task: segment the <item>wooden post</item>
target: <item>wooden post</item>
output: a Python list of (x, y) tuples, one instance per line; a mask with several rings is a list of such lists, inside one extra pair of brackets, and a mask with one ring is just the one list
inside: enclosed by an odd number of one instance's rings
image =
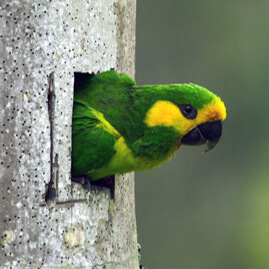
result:
[[(93, 187), (90, 191), (86, 191), (77, 184), (71, 184), (70, 177), (71, 157), (71, 126), (74, 78), (74, 72), (100, 72), (114, 68), (119, 71), (134, 75), (135, 17), (135, 0), (101, 0), (97, 1), (79, 0), (44, 0), (32, 1), (2, 0), (0, 8), (0, 178), (1, 201), (0, 208), (0, 263), (2, 268), (138, 268), (137, 241), (134, 196), (133, 173), (116, 177), (115, 190), (115, 199), (111, 201), (109, 190), (103, 188)], [(51, 209), (44, 203), (49, 185), (55, 189), (55, 199), (50, 200)]]

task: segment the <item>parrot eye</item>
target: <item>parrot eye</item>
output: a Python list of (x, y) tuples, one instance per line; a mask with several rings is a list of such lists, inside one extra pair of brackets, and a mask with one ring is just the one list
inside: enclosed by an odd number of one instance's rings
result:
[(195, 119), (197, 115), (197, 110), (192, 107), (192, 106), (188, 104), (186, 105), (181, 105), (179, 106), (180, 110), (184, 117), (186, 117), (188, 119)]

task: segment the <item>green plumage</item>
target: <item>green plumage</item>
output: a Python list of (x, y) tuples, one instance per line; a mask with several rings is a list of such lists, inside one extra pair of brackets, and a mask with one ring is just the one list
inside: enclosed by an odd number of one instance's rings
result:
[(123, 173), (134, 170), (140, 170), (149, 169), (164, 162), (171, 157), (173, 152), (179, 147), (181, 138), (184, 134), (172, 126), (148, 126), (145, 122), (145, 118), (149, 110), (157, 101), (162, 100), (171, 102), (177, 106), (184, 104), (190, 104), (198, 110), (203, 108), (204, 106), (212, 101), (215, 95), (203, 88), (199, 86), (191, 84), (182, 84), (142, 86), (136, 86), (135, 81), (125, 74), (119, 74), (115, 71), (108, 71), (98, 75), (93, 75), (75, 83), (75, 87), (72, 134), (72, 176), (78, 176), (83, 175), (89, 177), (90, 180), (96, 180), (103, 177), (117, 173)]

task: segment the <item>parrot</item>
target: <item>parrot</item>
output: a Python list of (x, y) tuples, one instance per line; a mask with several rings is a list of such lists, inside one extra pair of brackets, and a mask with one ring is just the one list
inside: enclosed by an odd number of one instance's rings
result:
[(203, 87), (192, 83), (184, 84), (150, 85), (137, 86), (135, 81), (129, 75), (112, 70), (96, 74), (89, 74), (75, 82), (72, 124), (72, 165), (71, 169), (72, 179), (83, 177), (91, 182), (117, 174), (121, 174), (133, 171), (149, 170), (170, 160), (176, 151), (183, 145), (199, 145), (206, 144), (206, 152), (214, 148), (222, 136), (222, 123), (226, 117), (226, 108), (220, 97)]

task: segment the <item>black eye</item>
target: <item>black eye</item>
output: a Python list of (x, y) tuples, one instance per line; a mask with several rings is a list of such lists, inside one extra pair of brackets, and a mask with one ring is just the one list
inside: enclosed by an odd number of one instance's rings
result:
[(191, 105), (187, 104), (185, 105), (181, 105), (179, 106), (180, 110), (184, 117), (186, 117), (188, 119), (195, 119), (197, 115), (197, 110), (192, 107)]
[(186, 114), (190, 114), (192, 112), (193, 108), (191, 105), (185, 105), (184, 108), (184, 110)]

